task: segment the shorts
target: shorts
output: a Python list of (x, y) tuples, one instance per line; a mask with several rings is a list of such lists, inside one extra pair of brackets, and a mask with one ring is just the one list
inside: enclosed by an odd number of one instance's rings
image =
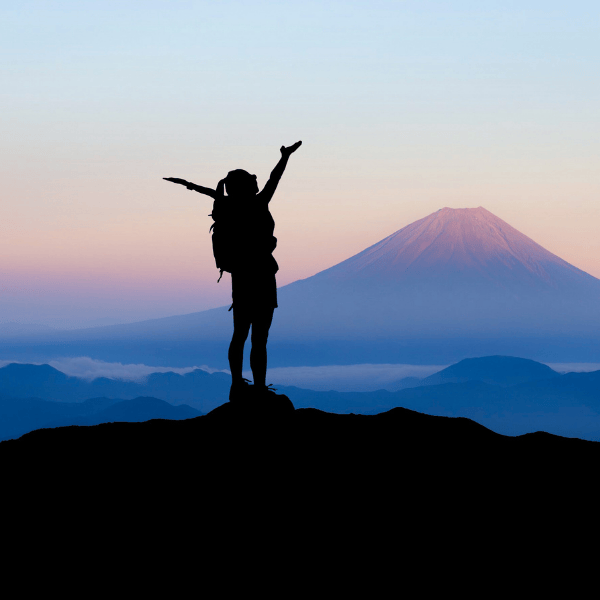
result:
[(232, 272), (232, 296), (234, 309), (248, 311), (252, 313), (257, 312), (263, 312), (277, 308), (277, 288), (275, 274), (270, 271), (249, 270)]

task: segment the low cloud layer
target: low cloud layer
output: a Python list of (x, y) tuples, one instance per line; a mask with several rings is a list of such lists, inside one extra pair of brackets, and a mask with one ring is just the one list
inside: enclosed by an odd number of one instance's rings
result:
[[(379, 389), (394, 389), (394, 382), (406, 377), (424, 378), (443, 369), (448, 365), (369, 364), (337, 365), (313, 367), (285, 367), (268, 369), (268, 384), (293, 386), (322, 391), (332, 390), (341, 391), (371, 391)], [(46, 363), (67, 375), (89, 380), (104, 377), (111, 379), (142, 382), (152, 373), (161, 372), (175, 372), (183, 375), (198, 368), (210, 373), (218, 371), (229, 373), (229, 371), (215, 369), (205, 365), (185, 367), (159, 367), (140, 364), (124, 364), (116, 362), (106, 362), (88, 357), (60, 358)], [(549, 366), (559, 372), (586, 372), (600, 370), (600, 363), (550, 363)], [(15, 361), (0, 361), (0, 368)], [(251, 371), (246, 371), (243, 376), (252, 379)]]
[(549, 367), (560, 373), (575, 372), (590, 372), (600, 370), (600, 363), (546, 363)]
[[(360, 364), (356, 365), (339, 365), (312, 367), (293, 367), (268, 369), (268, 381), (275, 384), (296, 386), (321, 391), (335, 390), (340, 391), (371, 391), (379, 389), (385, 389), (392, 384), (405, 377), (414, 377), (423, 378), (441, 370), (448, 365), (418, 365), (396, 364)], [(251, 373), (247, 372), (245, 376), (251, 379)]]
[[(405, 377), (425, 377), (442, 369), (445, 365), (433, 365), (377, 364), (361, 364), (357, 365), (339, 365), (312, 367), (295, 367), (273, 368), (268, 370), (268, 381), (275, 384), (295, 386), (317, 390), (358, 391), (367, 391), (385, 388), (390, 384)], [(201, 369), (210, 373), (220, 370), (205, 365), (185, 367), (159, 367), (142, 364), (124, 364), (117, 362), (106, 362), (88, 357), (77, 357), (73, 358), (60, 358), (46, 363), (67, 375), (89, 380), (103, 377), (114, 379), (141, 382), (151, 374), (158, 372), (175, 372), (183, 375), (197, 369)], [(16, 361), (0, 361), (1, 367)], [(252, 380), (252, 372), (246, 371), (244, 376)]]
[[(69, 376), (90, 380), (102, 377), (121, 380), (143, 382), (150, 374), (158, 372), (175, 372), (183, 375), (196, 369), (200, 369), (212, 373), (220, 370), (204, 365), (181, 368), (175, 367), (159, 367), (140, 364), (127, 364), (106, 362), (88, 357), (77, 357), (73, 358), (60, 358), (46, 363)], [(16, 361), (0, 361), (0, 367), (4, 366)]]
[[(402, 378), (409, 377), (425, 378), (445, 368), (450, 365), (419, 365), (397, 364), (359, 364), (357, 365), (277, 368), (269, 369), (268, 374), (268, 382), (275, 384), (296, 386), (321, 391), (333, 390), (338, 391), (373, 391), (379, 389), (397, 389), (393, 384)], [(600, 370), (600, 363), (552, 363), (547, 365), (559, 373), (574, 372), (588, 372)], [(247, 371), (244, 376), (251, 379), (251, 372)]]

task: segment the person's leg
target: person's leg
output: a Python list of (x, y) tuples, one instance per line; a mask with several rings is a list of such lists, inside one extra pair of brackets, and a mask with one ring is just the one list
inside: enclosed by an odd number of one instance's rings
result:
[(265, 387), (266, 383), (267, 361), (267, 343), (269, 330), (272, 322), (274, 309), (270, 308), (263, 311), (255, 315), (252, 321), (252, 330), (251, 341), (252, 345), (250, 357), (250, 362), (253, 375), (254, 386), (258, 388)]
[(232, 339), (229, 348), (228, 356), (233, 385), (234, 384), (243, 382), (242, 372), (243, 370), (243, 353), (245, 342), (248, 336), (251, 322), (248, 312), (241, 309), (236, 310), (234, 305), (233, 314), (234, 329)]

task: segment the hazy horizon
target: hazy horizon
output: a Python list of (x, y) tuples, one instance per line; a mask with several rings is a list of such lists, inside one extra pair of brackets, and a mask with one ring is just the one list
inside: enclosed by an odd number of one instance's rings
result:
[[(131, 314), (127, 317), (124, 316), (120, 318), (111, 317), (99, 318), (84, 320), (63, 319), (55, 317), (45, 321), (41, 320), (33, 321), (0, 319), (0, 338), (4, 332), (14, 332), (19, 333), (19, 325), (27, 325), (38, 324), (58, 330), (63, 329), (82, 329), (112, 325), (125, 324), (173, 316), (180, 316), (194, 313), (185, 313), (174, 314), (170, 313), (143, 317), (138, 313)], [(459, 222), (464, 219), (466, 219), (464, 226), (468, 228), (472, 227), (466, 223), (471, 219), (482, 219), (487, 220), (501, 231), (504, 226), (512, 231), (511, 226), (498, 218), (482, 207), (467, 209), (449, 209), (445, 207), (409, 225), (413, 228), (417, 223), (430, 222), (432, 218), (437, 222), (443, 223), (443, 218), (437, 215), (454, 214), (458, 215)], [(556, 257), (553, 258), (551, 253), (547, 253), (546, 249), (535, 250), (538, 247), (534, 240), (530, 240), (522, 236), (521, 232), (515, 232), (521, 238), (517, 239), (513, 239), (511, 243), (517, 247), (525, 241), (529, 246), (528, 250), (521, 248), (521, 253), (533, 250), (534, 253), (541, 250), (546, 258), (555, 262)], [(388, 236), (382, 240), (378, 240), (378, 244), (365, 249), (360, 253), (352, 257), (347, 257), (336, 265), (332, 265), (328, 268), (334, 267), (338, 269), (343, 265), (340, 263), (349, 264), (360, 256), (372, 252), (375, 247), (388, 243), (387, 240), (397, 236), (404, 228), (395, 232), (392, 236)], [(216, 305), (201, 310), (207, 310), (228, 305), (230, 301), (228, 294), (224, 302), (220, 300)], [(229, 285), (229, 273), (224, 273), (225, 277), (224, 286)], [(485, 251), (482, 247), (482, 253), (480, 258), (484, 260)], [(558, 256), (558, 263), (562, 263), (562, 258)], [(444, 255), (449, 248), (445, 248), (442, 252)], [(28, 330), (26, 327), (21, 330), (26, 333)], [(455, 241), (465, 241), (456, 237)], [(496, 243), (491, 237), (489, 242)], [(314, 275), (322, 275), (322, 271)], [(457, 231), (450, 235), (456, 236)], [(227, 287), (227, 294), (231, 288)], [(30, 329), (35, 332), (35, 327)], [(298, 282), (306, 278), (300, 278)], [(464, 231), (463, 233), (458, 235), (465, 235)], [(280, 288), (285, 286), (278, 285)], [(391, 271), (388, 275), (392, 275)]]

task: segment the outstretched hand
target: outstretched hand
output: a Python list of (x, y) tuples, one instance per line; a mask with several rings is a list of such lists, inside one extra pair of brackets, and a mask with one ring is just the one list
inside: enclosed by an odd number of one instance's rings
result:
[(283, 157), (288, 157), (300, 147), (302, 143), (302, 141), (298, 141), (298, 142), (288, 147), (283, 146), (279, 149)]
[(186, 186), (190, 184), (186, 181), (187, 180), (176, 178), (163, 178), (164, 180), (172, 182), (177, 184), (186, 185)]

